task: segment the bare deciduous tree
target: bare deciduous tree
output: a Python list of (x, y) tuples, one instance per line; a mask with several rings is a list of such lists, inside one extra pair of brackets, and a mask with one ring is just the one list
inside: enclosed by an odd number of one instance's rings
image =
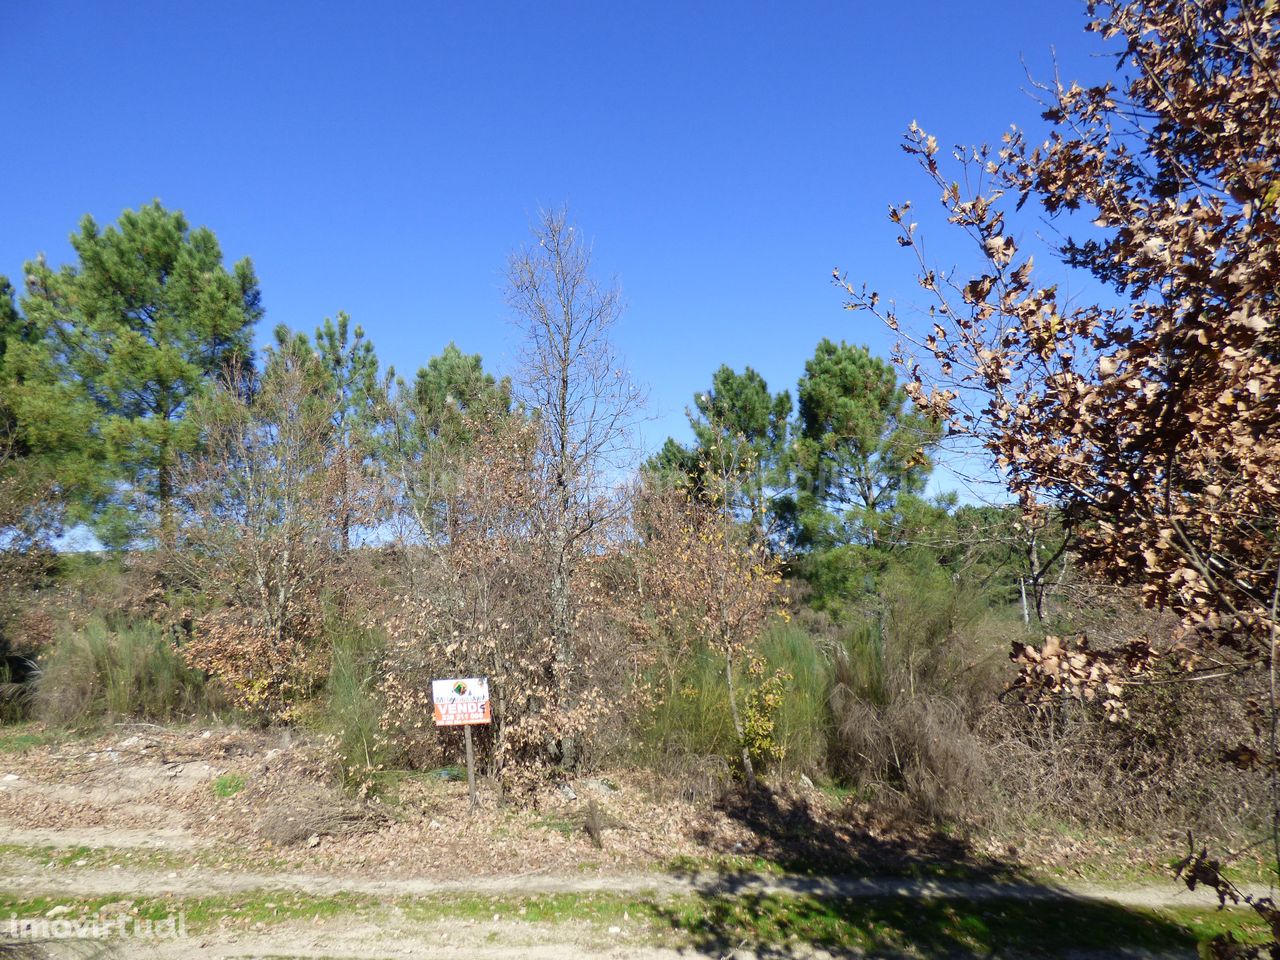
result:
[[(623, 309), (617, 283), (601, 283), (592, 274), (592, 249), (562, 210), (541, 213), (533, 231), (535, 241), (511, 256), (507, 278), (507, 300), (526, 339), (517, 394), (539, 426), (537, 466), (547, 495), (540, 500), (534, 521), (545, 544), (546, 577), (554, 641), (558, 707), (565, 715), (573, 710), (575, 660), (575, 572), (593, 550), (593, 538), (625, 508), (615, 491), (620, 469), (632, 454), (632, 431), (644, 399), (642, 391), (626, 373), (610, 337)], [(560, 761), (567, 768), (575, 763), (574, 739), (567, 733), (560, 737)]]

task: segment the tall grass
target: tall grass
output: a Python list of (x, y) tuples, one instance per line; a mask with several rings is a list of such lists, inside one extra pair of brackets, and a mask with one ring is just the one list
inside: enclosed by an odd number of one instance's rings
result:
[(147, 621), (113, 627), (96, 618), (80, 629), (62, 631), (51, 650), (41, 661), (35, 696), (35, 714), (47, 722), (60, 725), (80, 724), (86, 720), (128, 718), (155, 720), (169, 720), (209, 713), (213, 708), (202, 675), (186, 666), (162, 628)]
[(344, 784), (354, 789), (368, 789), (376, 785), (379, 775), (400, 760), (400, 751), (382, 726), (386, 708), (377, 685), (385, 641), (380, 634), (353, 623), (337, 620), (326, 627), (326, 637), (331, 646), (330, 670), (322, 696), (308, 715), (308, 725), (333, 738)]
[[(775, 770), (818, 774), (824, 769), (827, 747), (826, 732), (830, 721), (827, 702), (831, 679), (831, 662), (820, 640), (795, 624), (777, 624), (765, 632), (747, 658), (756, 657), (763, 662), (763, 670), (754, 674), (741, 666), (736, 670), (740, 703), (750, 703), (753, 687), (780, 673), (785, 677), (783, 698), (773, 718), (773, 738), (779, 748)], [(682, 758), (722, 758), (728, 767), (736, 763), (739, 751), (729, 709), (723, 655), (703, 645), (692, 651), (672, 674), (663, 680), (663, 689), (643, 736), (644, 761), (662, 767)]]
[(770, 673), (783, 673), (787, 678), (783, 700), (775, 718), (775, 737), (780, 747), (781, 758), (777, 766), (784, 770), (817, 775), (825, 772), (830, 722), (829, 697), (832, 678), (832, 662), (820, 639), (793, 623), (777, 624), (763, 635), (758, 650)]

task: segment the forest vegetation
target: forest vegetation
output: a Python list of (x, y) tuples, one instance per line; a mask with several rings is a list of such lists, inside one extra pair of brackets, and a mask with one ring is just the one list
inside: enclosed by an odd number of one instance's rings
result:
[[(1276, 648), (1280, 638), (1280, 180), (1280, 30), (1271, 3), (1129, 1), (1094, 5), (1090, 29), (1120, 46), (1116, 72), (1093, 86), (1046, 84), (1043, 140), (1013, 129), (999, 145), (946, 151), (914, 125), (904, 141), (952, 229), (973, 240), (971, 264), (947, 270), (927, 260), (911, 203), (892, 206), (886, 240), (916, 255), (929, 312), (899, 310), (853, 269), (837, 271), (832, 302), (877, 317), (901, 338), (891, 358), (847, 340), (817, 342), (796, 383), (770, 384), (752, 367), (719, 366), (690, 388), (689, 440), (642, 452), (637, 438), (647, 399), (616, 350), (621, 289), (597, 271), (583, 230), (562, 208), (542, 212), (506, 263), (506, 302), (523, 340), (518, 364), (498, 371), (460, 344), (430, 345), (412, 374), (384, 366), (373, 342), (378, 320), (337, 314), (308, 332), (280, 327), (257, 349), (266, 315), (252, 262), (225, 263), (215, 234), (156, 201), (103, 226), (86, 216), (72, 236), (73, 263), (27, 262), (16, 285), (0, 279), (0, 691), (2, 718), (78, 728), (125, 718), (174, 723), (199, 717), (316, 731), (331, 738), (335, 773), (354, 795), (375, 799), (398, 770), (433, 770), (458, 761), (459, 741), (431, 724), (431, 678), (487, 676), (494, 719), (477, 740), (481, 767), (506, 802), (519, 804), (548, 782), (619, 767), (646, 770), (670, 792), (705, 800), (800, 779), (924, 824), (1036, 829), (1046, 823), (1194, 840), (1183, 873), (1236, 898), (1215, 856), (1279, 841)], [(933, 491), (938, 468), (963, 454), (1005, 491), (993, 502)], [(1053, 263), (1033, 262), (1021, 238), (1043, 220), (1060, 230)], [(1078, 272), (1096, 281), (1097, 301), (1065, 298), (1057, 278)], [(59, 552), (61, 534), (89, 529), (101, 550)], [(1253, 905), (1273, 927), (1280, 918), (1268, 900)]]

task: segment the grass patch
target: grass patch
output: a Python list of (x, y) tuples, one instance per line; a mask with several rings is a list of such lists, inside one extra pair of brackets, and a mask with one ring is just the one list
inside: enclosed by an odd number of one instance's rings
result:
[(64, 736), (59, 732), (47, 729), (38, 723), (28, 722), (11, 725), (0, 726), (0, 753), (13, 754), (20, 754), (37, 747), (59, 742)]
[[(1051, 824), (1039, 828), (1038, 844), (1053, 843), (1053, 837), (1060, 836), (1075, 843), (1068, 847), (1069, 855), (1060, 856), (1061, 861), (1045, 863), (1037, 853), (1035, 845), (1014, 855), (1025, 857), (1023, 870), (1030, 876), (1054, 880), (1081, 881), (1102, 886), (1151, 885), (1170, 884), (1180, 889), (1181, 883), (1174, 878), (1176, 864), (1187, 853), (1185, 844), (1163, 838), (1144, 838), (1095, 832), (1091, 834), (1067, 825)], [(1259, 855), (1261, 848), (1247, 849), (1232, 857), (1227, 854), (1230, 842), (1209, 840), (1209, 850), (1220, 852), (1223, 874), (1237, 884), (1267, 885), (1275, 881), (1278, 875), (1274, 861)], [(1012, 832), (998, 836), (1000, 841), (1016, 848), (1022, 847), (1022, 838)]]
[(137, 869), (170, 870), (183, 869), (206, 860), (208, 851), (121, 848), (117, 847), (64, 847), (45, 845), (0, 844), (0, 860), (15, 859), (40, 863), (47, 867), (69, 867), (82, 866), (92, 868), (119, 866)]
[[(246, 894), (209, 897), (133, 897), (129, 915), (142, 920), (161, 920), (173, 914), (183, 913), (188, 930), (195, 933), (221, 926), (249, 926), (303, 919), (310, 920), (368, 913), (380, 905), (375, 898), (350, 895), (319, 897), (275, 891), (252, 891)], [(93, 917), (104, 905), (117, 905), (125, 894), (77, 899), (52, 895), (20, 897), (0, 895), (0, 916), (15, 916), (19, 920), (43, 917), (53, 908), (66, 905), (70, 908), (69, 919)]]
[(230, 773), (218, 776), (212, 783), (212, 788), (215, 795), (221, 798), (228, 798), (242, 791), (246, 785), (245, 777), (239, 774)]
[(576, 822), (568, 818), (556, 816), (548, 816), (532, 821), (531, 827), (560, 833), (567, 836), (571, 836), (582, 832), (583, 828), (581, 822)]
[(1129, 910), (1105, 903), (1077, 901), (997, 901), (923, 900), (908, 898), (828, 899), (804, 896), (751, 895), (686, 898), (654, 907), (656, 921), (666, 924), (681, 943), (717, 955), (743, 947), (766, 952), (801, 945), (837, 953), (859, 951), (880, 954), (1052, 956), (1082, 950), (1115, 950), (1122, 947), (1158, 951), (1190, 948), (1216, 934), (1230, 932), (1246, 942), (1261, 942), (1266, 932), (1253, 914), (1244, 911), (1180, 910), (1157, 911)]
[(716, 874), (809, 877), (821, 878), (830, 877), (865, 876), (917, 880), (944, 880), (986, 882), (997, 880), (1036, 880), (1020, 871), (1016, 874), (993, 868), (993, 864), (941, 857), (936, 859), (902, 858), (893, 863), (878, 857), (871, 862), (853, 858), (844, 863), (811, 862), (789, 855), (774, 858), (757, 855), (716, 854), (704, 856), (681, 855), (663, 861), (655, 868), (660, 872), (681, 876)]
[[(617, 927), (633, 939), (722, 954), (745, 948), (769, 956), (800, 947), (838, 953), (862, 951), (895, 955), (1058, 956), (1081, 950), (1115, 951), (1122, 948), (1155, 951), (1186, 950), (1216, 935), (1230, 933), (1244, 942), (1262, 942), (1266, 932), (1251, 911), (1183, 907), (1163, 910), (1130, 910), (1106, 903), (1075, 900), (1021, 901), (924, 900), (901, 897), (850, 899), (754, 894), (676, 896), (565, 893), (528, 896), (441, 895), (385, 901), (361, 895), (314, 896), (261, 890), (236, 895), (196, 898), (165, 897), (135, 898), (129, 913), (140, 919), (160, 920), (181, 911), (191, 932), (303, 920), (318, 923), (341, 916), (379, 924), (394, 911), (399, 921), (426, 924), (447, 919), (483, 924), (494, 921), (538, 924), (579, 923), (601, 928)], [(118, 904), (119, 895), (90, 898), (49, 896), (19, 897), (0, 895), (0, 915), (37, 919), (58, 905), (71, 907), (70, 918), (89, 918), (106, 904)]]

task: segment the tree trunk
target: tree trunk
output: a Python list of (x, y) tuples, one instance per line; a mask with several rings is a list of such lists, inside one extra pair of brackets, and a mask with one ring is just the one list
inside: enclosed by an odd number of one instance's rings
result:
[[(557, 709), (561, 716), (566, 716), (570, 709), (571, 687), (571, 675), (573, 668), (572, 643), (572, 629), (568, 578), (562, 554), (557, 551), (557, 562), (552, 574), (551, 589), (552, 615), (556, 639), (555, 656), (555, 678)], [(569, 732), (562, 732), (559, 738), (560, 764), (566, 770), (571, 770), (577, 762), (575, 738)]]
[(732, 719), (735, 731), (741, 750), (741, 756), (746, 783), (750, 789), (754, 790), (757, 784), (749, 748), (745, 738), (745, 733), (739, 710), (735, 688), (734, 679), (732, 654), (726, 654), (726, 677), (728, 688), (728, 696)]

